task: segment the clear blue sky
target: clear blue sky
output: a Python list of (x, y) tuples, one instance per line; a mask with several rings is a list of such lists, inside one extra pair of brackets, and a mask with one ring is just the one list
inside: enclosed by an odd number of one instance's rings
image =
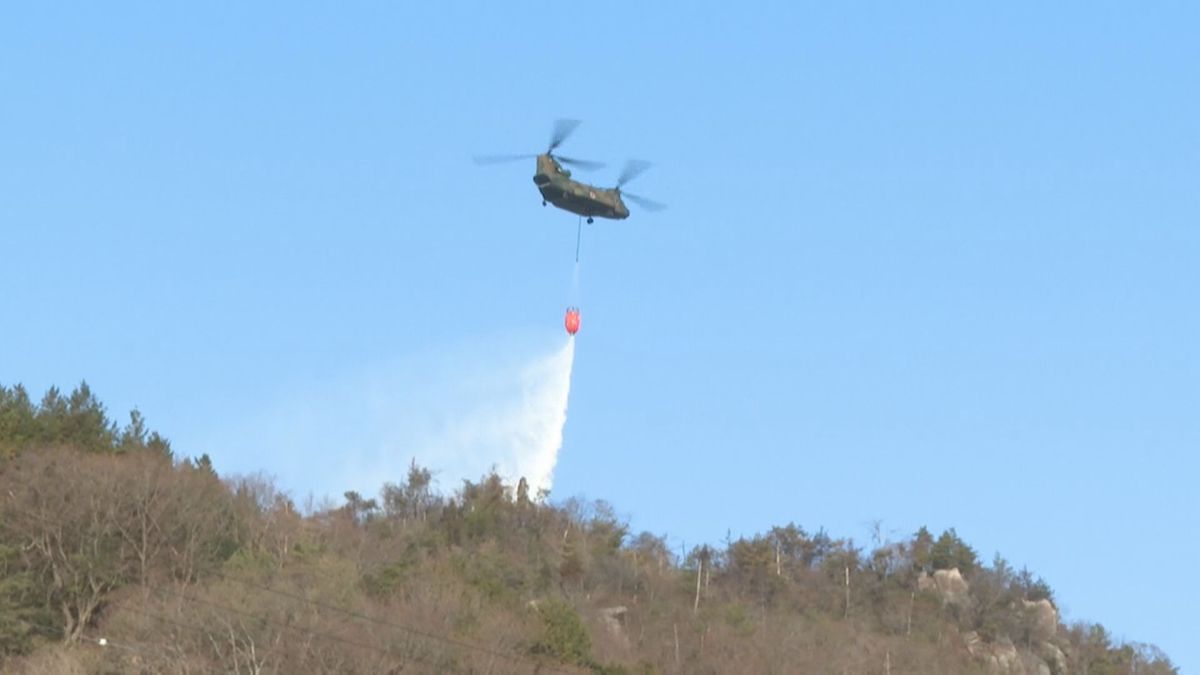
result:
[[(473, 153), (540, 151), (557, 116), (586, 120), (564, 152), (613, 162), (640, 156), (657, 162), (631, 189), (671, 205), (667, 211), (593, 225), (583, 239), (583, 322), (555, 495), (608, 499), (639, 528), (669, 534), (675, 544), (749, 534), (791, 521), (866, 543), (871, 520), (896, 536), (952, 526), (988, 560), (995, 552), (1047, 578), (1068, 618), (1101, 621), (1120, 637), (1159, 644), (1187, 673), (1200, 667), (1195, 637), (1200, 407), (1200, 191), (1200, 10), (1190, 3), (1025, 3), (1003, 8), (945, 3), (858, 3), (849, 8), (786, 2), (754, 5), (446, 3), (130, 5), (75, 3), (0, 11), (0, 383), (23, 382), (34, 392), (87, 379), (115, 415), (137, 405), (183, 454), (211, 453), (220, 469), (291, 475), (311, 458), (283, 446), (236, 454), (213, 443), (295, 389), (313, 390), (383, 364), (529, 330), (557, 336), (573, 262), (575, 217), (540, 205), (529, 164), (476, 168)], [(284, 485), (339, 493), (339, 485)]]

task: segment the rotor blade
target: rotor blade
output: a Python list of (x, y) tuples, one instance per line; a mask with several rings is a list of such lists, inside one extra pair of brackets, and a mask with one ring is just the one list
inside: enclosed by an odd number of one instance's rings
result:
[(507, 162), (537, 158), (536, 154), (521, 154), (519, 155), (477, 155), (472, 158), (477, 165), (488, 165)]
[(561, 119), (556, 121), (550, 142), (548, 152), (552, 152), (572, 134), (581, 122), (573, 119)]
[(618, 188), (632, 180), (647, 170), (652, 166), (649, 162), (642, 160), (628, 160), (618, 179), (617, 184)]
[(667, 205), (653, 201), (641, 196), (624, 192), (620, 192), (621, 196), (626, 199), (628, 199), (636, 204), (640, 207), (649, 211), (660, 211), (665, 209)]
[(553, 157), (562, 163), (574, 166), (586, 170), (594, 170), (602, 168), (606, 165), (602, 162), (576, 159), (553, 154)]

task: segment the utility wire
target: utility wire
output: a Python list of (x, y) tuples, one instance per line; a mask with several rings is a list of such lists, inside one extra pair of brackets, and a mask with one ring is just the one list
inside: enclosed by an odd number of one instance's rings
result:
[(549, 668), (538, 661), (517, 655), (503, 652), (479, 645), (462, 641), (428, 632), (406, 625), (326, 603), (285, 591), (218, 573), (216, 577), (298, 601), (304, 602), (316, 607), (341, 613), (351, 617), (408, 632), (421, 637), (441, 642), (458, 647), (475, 650), (496, 657), (537, 666), (547, 669), (551, 672), (567, 672)]
[[(103, 635), (94, 637), (85, 634), (81, 634), (82, 641), (95, 645), (103, 649), (113, 648), (138, 654), (151, 659), (169, 661), (173, 658), (164, 653), (161, 646), (157, 647), (125, 640), (115, 641)], [(45, 637), (66, 638), (66, 630), (60, 626), (29, 620), (19, 620), (34, 629)], [(151, 616), (156, 620), (174, 623), (163, 617)], [(206, 672), (214, 672), (212, 668), (205, 666), (200, 667)]]
[[(148, 610), (144, 607), (139, 607), (134, 605), (128, 601), (114, 603), (117, 610), (130, 612), (141, 615), (154, 621), (172, 625), (178, 628), (203, 633), (206, 629), (200, 626), (176, 620)], [(223, 672), (203, 663), (200, 667), (206, 672)]]
[[(403, 658), (389, 649), (355, 641), (325, 632), (284, 624), (250, 612), (167, 589), (160, 589), (169, 594), (190, 602), (207, 605), (215, 608), (245, 616), (274, 627), (306, 633), (310, 635), (340, 642), (360, 648), (376, 651), (390, 658), (417, 661), (437, 669), (446, 665), (414, 653)], [(119, 601), (112, 604), (116, 610), (136, 613), (152, 620), (199, 633), (207, 632), (208, 628), (176, 620), (134, 605), (128, 601)], [(163, 652), (160, 645), (158, 655), (141, 648), (149, 645), (134, 646), (130, 641), (115, 641), (103, 636), (97, 637), (82, 635), (83, 640), (103, 648), (115, 648), (140, 654), (149, 658), (168, 660), (173, 658)], [(66, 631), (62, 627), (37, 621), (24, 620), (20, 622), (33, 628), (39, 633), (48, 637), (66, 637)], [(221, 672), (201, 663), (200, 668), (206, 672)]]
[[(217, 572), (214, 576), (329, 610), (339, 612), (358, 619), (387, 626), (432, 640), (486, 654), (493, 657), (530, 665), (540, 671), (556, 673), (567, 673), (571, 672), (525, 657), (496, 650), (428, 632), (408, 626), (332, 605), (294, 594), (232, 577)], [(390, 650), (358, 642), (336, 635), (276, 622), (243, 610), (187, 595), (169, 588), (160, 588), (160, 590), (188, 601), (207, 605), (246, 616), (280, 628), (307, 633), (311, 635), (378, 652), (390, 657), (395, 656)], [(40, 514), (18, 507), (17, 510), (46, 524), (60, 524)], [(160, 617), (150, 617), (194, 630), (205, 630), (195, 626), (189, 626)], [(149, 615), (145, 612), (120, 603), (125, 609)], [(417, 658), (428, 665), (435, 667), (439, 665)]]
[(190, 602), (205, 605), (244, 616), (281, 629), (294, 631), (342, 643), (348, 645), (377, 652), (391, 658), (409, 659), (421, 662), (436, 668), (445, 664), (436, 663), (415, 654), (404, 657), (394, 653), (391, 649), (358, 641), (321, 631), (280, 622), (258, 614), (194, 596), (167, 588), (159, 589), (169, 594)]

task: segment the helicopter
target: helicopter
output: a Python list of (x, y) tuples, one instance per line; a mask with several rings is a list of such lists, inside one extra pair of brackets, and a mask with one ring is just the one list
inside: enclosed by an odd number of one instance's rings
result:
[(629, 160), (613, 188), (605, 188), (574, 180), (570, 171), (562, 165), (568, 165), (587, 170), (603, 168), (603, 163), (571, 158), (555, 154), (555, 150), (580, 126), (580, 120), (562, 119), (555, 123), (548, 148), (543, 154), (475, 156), (475, 162), (482, 165), (536, 158), (536, 171), (533, 180), (543, 198), (543, 206), (550, 204), (564, 210), (587, 218), (589, 224), (594, 223), (594, 217), (620, 220), (629, 217), (630, 211), (623, 200), (627, 199), (648, 211), (662, 210), (665, 206), (643, 197), (621, 191), (624, 185), (652, 166), (646, 161)]

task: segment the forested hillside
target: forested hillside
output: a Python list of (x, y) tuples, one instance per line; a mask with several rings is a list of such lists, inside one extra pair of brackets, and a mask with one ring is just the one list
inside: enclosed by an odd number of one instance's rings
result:
[(935, 535), (923, 529), (900, 541), (877, 540), (869, 547), (791, 523), (745, 538), (673, 552), (663, 536), (633, 532), (606, 502), (548, 501), (490, 475), (445, 494), (434, 492), (430, 472), (418, 466), (382, 485), (376, 498), (348, 492), (340, 505), (302, 508), (264, 477), (222, 476), (207, 458), (182, 458), (134, 412), (124, 427), (115, 424), (85, 384), (66, 397), (53, 389), (35, 404), (21, 387), (0, 388), (0, 671), (18, 673), (581, 672), (624, 673), (1174, 673), (1168, 658), (1150, 645), (1116, 643), (1099, 623), (1062, 624), (1050, 585), (1026, 570), (1014, 570), (1001, 558), (985, 562), (952, 530)]

